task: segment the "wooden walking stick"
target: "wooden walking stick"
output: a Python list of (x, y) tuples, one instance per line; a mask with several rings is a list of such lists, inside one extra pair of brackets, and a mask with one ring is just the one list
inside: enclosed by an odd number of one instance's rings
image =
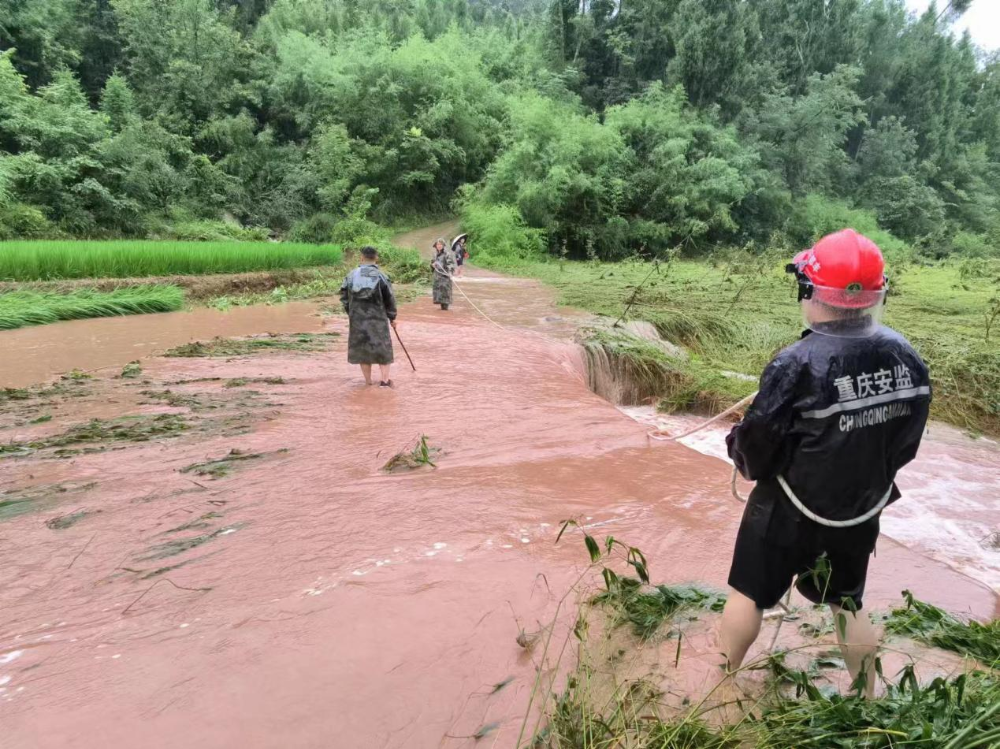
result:
[(409, 354), (404, 344), (401, 339), (395, 326), (391, 326), (393, 331), (409, 362), (414, 372), (417, 371), (412, 359)]

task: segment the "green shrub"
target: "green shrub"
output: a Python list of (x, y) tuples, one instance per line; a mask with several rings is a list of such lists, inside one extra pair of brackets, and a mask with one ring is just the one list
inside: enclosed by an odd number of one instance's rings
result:
[(974, 234), (967, 232), (959, 232), (953, 239), (951, 245), (952, 253), (964, 258), (1000, 258), (1000, 245), (991, 242), (988, 236), (983, 234)]
[(510, 205), (488, 205), (471, 198), (461, 206), (462, 228), (475, 237), (475, 251), (477, 256), (486, 255), (495, 263), (506, 259), (510, 260), (540, 258), (544, 255), (546, 241), (544, 232), (526, 226), (517, 208)]
[(0, 241), (8, 241), (18, 239), (37, 239), (54, 236), (58, 233), (41, 210), (32, 206), (17, 203), (7, 206), (0, 206)]
[(417, 250), (396, 247), (390, 246), (379, 246), (380, 265), (390, 277), (393, 283), (413, 283), (430, 282), (432, 273), (429, 263), (422, 258)]
[(328, 213), (318, 213), (293, 225), (288, 234), (288, 240), (294, 242), (318, 244), (323, 244), (331, 242), (334, 235), (334, 231), (338, 222), (336, 217)]
[(235, 224), (222, 221), (202, 220), (198, 221), (189, 221), (168, 225), (165, 232), (165, 238), (181, 241), (202, 242), (219, 242), (228, 240), (246, 242), (266, 242), (270, 237), (270, 231), (263, 227), (256, 227), (244, 228)]
[(794, 247), (803, 248), (810, 246), (822, 236), (847, 228), (852, 228), (872, 239), (879, 247), (890, 264), (905, 263), (913, 258), (913, 248), (887, 231), (880, 228), (874, 213), (867, 210), (852, 207), (845, 202), (815, 194), (807, 196), (795, 206), (786, 226), (786, 231)]

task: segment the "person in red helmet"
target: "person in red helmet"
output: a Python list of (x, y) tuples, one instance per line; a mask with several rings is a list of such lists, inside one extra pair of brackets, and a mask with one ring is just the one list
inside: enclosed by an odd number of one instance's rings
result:
[(847, 666), (868, 696), (873, 693), (876, 632), (861, 610), (869, 559), (878, 537), (880, 510), (901, 496), (894, 482), (897, 471), (916, 456), (928, 417), (931, 395), (928, 368), (904, 337), (880, 324), (888, 289), (882, 254), (874, 242), (849, 228), (822, 239), (786, 267), (798, 280), (799, 300), (807, 329), (800, 340), (781, 351), (763, 371), (759, 394), (727, 438), (728, 453), (743, 476), (757, 483), (749, 498), (737, 536), (729, 579), (732, 590), (723, 613), (719, 644), (729, 671), (739, 668), (761, 628), (763, 611), (776, 605), (795, 580), (796, 587), (810, 602), (830, 604)]

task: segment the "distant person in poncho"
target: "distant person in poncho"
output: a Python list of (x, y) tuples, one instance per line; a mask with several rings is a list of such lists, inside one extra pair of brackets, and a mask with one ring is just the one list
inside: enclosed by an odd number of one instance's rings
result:
[(396, 327), (397, 307), (390, 280), (378, 267), (378, 254), (375, 248), (368, 246), (361, 249), (362, 263), (349, 274), (342, 285), (340, 293), (342, 305), (349, 318), (348, 362), (360, 365), (367, 385), (372, 385), (372, 365), (379, 364), (381, 376), (380, 387), (391, 387), (390, 368), (394, 358), (389, 326)]
[(447, 310), (452, 302), (453, 290), (452, 278), (455, 272), (456, 266), (454, 254), (448, 250), (444, 238), (439, 238), (434, 245), (435, 254), (431, 263), (434, 274), (433, 287), (433, 303), (441, 306), (442, 310)]

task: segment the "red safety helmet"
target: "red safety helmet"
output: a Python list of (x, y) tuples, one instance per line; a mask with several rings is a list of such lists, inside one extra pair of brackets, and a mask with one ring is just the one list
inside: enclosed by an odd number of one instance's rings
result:
[(811, 249), (799, 253), (785, 270), (795, 274), (799, 283), (799, 300), (811, 299), (833, 307), (855, 309), (871, 307), (884, 302), (887, 286), (882, 253), (873, 241), (852, 229), (845, 229), (820, 239)]

